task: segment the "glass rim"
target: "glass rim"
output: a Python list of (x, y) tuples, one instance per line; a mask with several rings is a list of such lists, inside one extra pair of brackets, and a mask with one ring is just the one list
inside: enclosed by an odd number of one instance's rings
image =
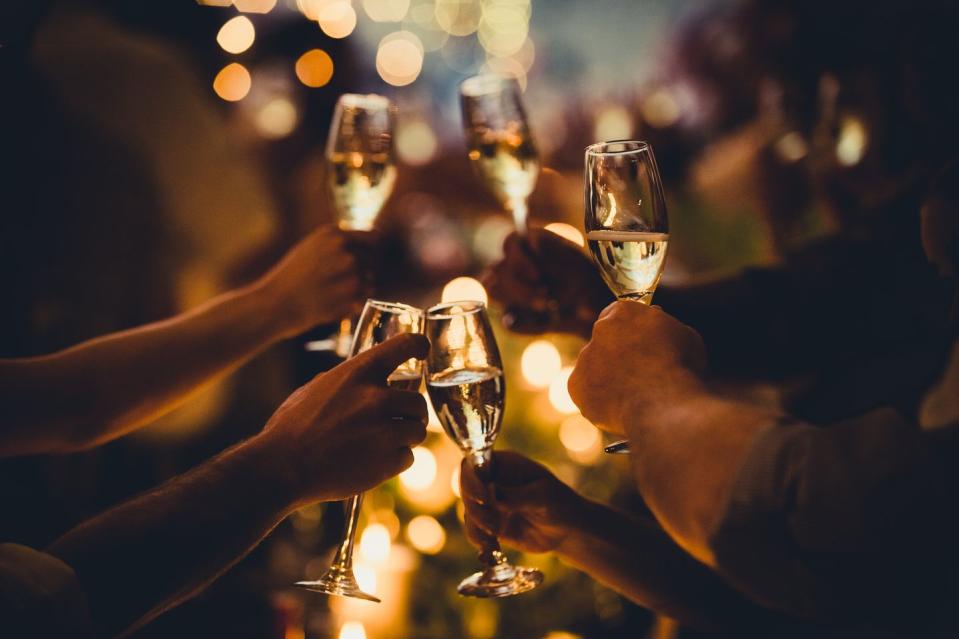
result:
[(381, 311), (396, 313), (403, 312), (418, 316), (424, 316), (423, 309), (411, 306), (406, 304), (395, 302), (391, 302), (373, 299), (367, 299), (365, 303), (364, 307), (371, 307)]
[(517, 78), (511, 75), (496, 73), (483, 73), (464, 79), (459, 86), (459, 90), (462, 95), (468, 97), (477, 97), (485, 95), (489, 95), (503, 90), (506, 86), (511, 85), (519, 86)]
[[(634, 153), (639, 153), (648, 152), (652, 149), (649, 143), (641, 140), (622, 139), (594, 143), (586, 147), (585, 152), (587, 156), (611, 156), (626, 155)], [(618, 145), (624, 147), (617, 150), (606, 150), (610, 147)]]
[(392, 108), (392, 103), (390, 99), (383, 95), (372, 93), (365, 94), (345, 93), (339, 97), (337, 103), (344, 108), (353, 109), (376, 110), (388, 110)]
[[(462, 317), (472, 315), (486, 310), (486, 304), (479, 300), (464, 300), (460, 301), (445, 302), (435, 305), (426, 310), (426, 319), (451, 319), (455, 317)], [(454, 307), (459, 307), (461, 312), (451, 312)]]

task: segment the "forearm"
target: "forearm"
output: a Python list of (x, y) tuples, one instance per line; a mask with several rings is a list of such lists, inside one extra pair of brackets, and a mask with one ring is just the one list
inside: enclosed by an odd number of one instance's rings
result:
[(696, 390), (680, 398), (666, 398), (654, 407), (634, 411), (624, 420), (630, 443), (633, 474), (641, 493), (661, 524), (680, 546), (706, 564), (715, 566), (709, 542), (715, 523), (720, 517), (742, 461), (747, 455), (756, 434), (779, 418), (778, 412), (713, 396), (704, 390)]
[(271, 468), (268, 451), (256, 437), (238, 445), (190, 473), (83, 523), (55, 542), (48, 551), (74, 568), (86, 595), (99, 637), (113, 637), (141, 624), (192, 596), (246, 554), (293, 508), (287, 480), (264, 469)]
[(721, 580), (716, 574), (686, 553), (670, 539), (654, 521), (635, 518), (600, 504), (585, 502), (576, 523), (557, 549), (559, 556), (566, 562), (582, 570), (642, 606), (697, 628), (714, 630), (754, 627), (770, 622), (771, 616), (747, 600)]
[(170, 319), (98, 338), (52, 355), (0, 363), (0, 391), (7, 421), (0, 445), (0, 455), (73, 450), (92, 446), (119, 436), (174, 408), (202, 385), (220, 377), (283, 336), (279, 306), (265, 289), (254, 285), (219, 296), (200, 307)]

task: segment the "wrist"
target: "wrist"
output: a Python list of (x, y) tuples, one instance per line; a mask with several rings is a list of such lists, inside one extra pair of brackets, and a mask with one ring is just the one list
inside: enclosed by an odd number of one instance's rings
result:
[(262, 432), (239, 445), (243, 459), (244, 474), (256, 487), (256, 493), (263, 495), (266, 500), (271, 502), (271, 506), (285, 515), (306, 503), (300, 494), (303, 482), (296, 470), (296, 465), (290, 462), (292, 454), (278, 443), (269, 433)]
[(264, 329), (268, 334), (270, 341), (277, 341), (295, 335), (303, 330), (295, 312), (295, 308), (289, 301), (291, 296), (284, 293), (268, 274), (244, 288), (241, 292), (256, 308), (255, 313), (258, 321), (263, 320), (265, 324)]
[(708, 401), (712, 396), (702, 381), (696, 376), (686, 370), (674, 375), (653, 394), (647, 396), (631, 397), (625, 401), (619, 413), (619, 420), (623, 433), (632, 439), (634, 432), (647, 426), (668, 422), (667, 417), (675, 413), (687, 412), (700, 403)]
[[(609, 507), (585, 498), (574, 492), (575, 498), (566, 514), (556, 526), (563, 529), (564, 533), (556, 545), (555, 552), (561, 556), (569, 558), (575, 558), (583, 548), (592, 547), (593, 526), (597, 525), (601, 528), (605, 527), (601, 524), (607, 519), (606, 512)], [(605, 533), (600, 532), (599, 536), (600, 540)]]

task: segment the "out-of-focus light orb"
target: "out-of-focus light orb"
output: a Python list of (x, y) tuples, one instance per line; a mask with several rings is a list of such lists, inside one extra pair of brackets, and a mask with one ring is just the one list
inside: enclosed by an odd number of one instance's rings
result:
[(217, 33), (216, 40), (223, 50), (229, 53), (238, 54), (247, 50), (253, 43), (255, 39), (255, 29), (251, 20), (245, 16), (235, 16), (226, 22)]
[(481, 72), (513, 77), (517, 80), (521, 90), (525, 92), (528, 82), (526, 71), (520, 62), (511, 57), (488, 57), (486, 62), (481, 68)]
[(417, 79), (422, 69), (424, 57), (424, 48), (418, 37), (410, 31), (398, 31), (384, 37), (379, 44), (376, 55), (376, 69), (382, 79), (389, 84), (395, 86), (407, 86)]
[(417, 119), (409, 122), (402, 123), (397, 128), (395, 139), (396, 152), (400, 159), (407, 164), (414, 166), (420, 166), (429, 163), (435, 156), (439, 146), (437, 138), (427, 121)]
[(213, 82), (213, 86), (214, 90), (219, 97), (224, 100), (233, 102), (241, 100), (248, 94), (252, 85), (252, 80), (249, 72), (242, 64), (236, 63), (231, 63), (224, 67), (216, 76)]
[(440, 552), (445, 544), (446, 536), (444, 529), (436, 519), (427, 515), (421, 515), (412, 519), (407, 526), (407, 537), (414, 548), (425, 554), (436, 554)]
[(372, 594), (376, 594), (377, 580), (377, 575), (375, 569), (370, 565), (362, 562), (358, 562), (353, 566), (353, 571), (357, 582), (361, 589), (366, 592)]
[(391, 537), (390, 532), (386, 525), (379, 523), (371, 523), (364, 530), (361, 536), (359, 547), (359, 554), (366, 561), (373, 563), (381, 563), (386, 561), (389, 557), (391, 549)]
[(559, 351), (553, 343), (545, 340), (536, 340), (529, 344), (524, 350), (521, 357), (521, 370), (524, 378), (532, 387), (541, 388), (548, 387), (562, 369), (562, 361)]
[(778, 139), (774, 145), (774, 149), (779, 158), (785, 162), (790, 163), (796, 162), (804, 158), (808, 152), (808, 146), (803, 136), (798, 131), (791, 131)]
[(847, 116), (842, 119), (839, 131), (836, 147), (836, 157), (843, 166), (853, 166), (859, 163), (865, 154), (868, 143), (868, 135), (864, 124), (861, 119), (855, 116)]
[(559, 435), (560, 441), (567, 450), (576, 453), (582, 453), (599, 448), (601, 440), (599, 430), (583, 416), (577, 414), (567, 418), (560, 424)]
[(479, 301), (486, 304), (488, 300), (487, 292), (481, 283), (476, 279), (469, 277), (457, 277), (446, 284), (443, 289), (441, 296), (441, 302), (470, 301)]
[(428, 489), (436, 479), (437, 471), (437, 463), (434, 454), (427, 448), (423, 446), (418, 446), (412, 449), (414, 460), (413, 464), (399, 475), (399, 479), (403, 486), (412, 491), (419, 491)]
[(277, 5), (277, 0), (234, 0), (233, 3), (237, 10), (243, 13), (255, 13), (264, 14), (269, 12)]
[(568, 381), (573, 369), (572, 367), (566, 367), (561, 370), (549, 385), (548, 396), (551, 404), (558, 412), (566, 414), (573, 414), (578, 412), (578, 408), (571, 398), (568, 391), (567, 386)]
[(433, 432), (442, 433), (443, 431), (442, 425), (432, 405), (432, 403), (427, 393), (425, 391), (423, 394), (426, 400), (428, 411), (428, 415), (427, 430)]
[[(358, 621), (350, 621), (343, 624), (338, 635), (338, 639), (367, 639), (367, 636), (364, 625)], [(362, 586), (360, 587), (367, 592), (371, 592)]]
[(382, 524), (388, 531), (391, 539), (395, 539), (400, 531), (400, 522), (398, 517), (392, 509), (388, 508), (382, 508), (375, 511), (373, 515), (373, 520), (377, 523)]
[(264, 137), (270, 139), (278, 139), (289, 135), (296, 127), (299, 117), (296, 107), (288, 98), (280, 96), (270, 99), (255, 113), (254, 124), (258, 132)]
[(542, 639), (583, 639), (581, 635), (576, 634), (563, 631), (551, 631), (546, 634)]
[(330, 0), (296, 0), (297, 9), (308, 19), (314, 21), (318, 20), (319, 11)]
[(331, 56), (321, 49), (311, 49), (299, 57), (295, 64), (295, 71), (298, 78), (304, 85), (314, 88), (325, 86), (332, 78), (334, 71), (334, 66)]
[(583, 234), (576, 228), (569, 224), (558, 222), (545, 225), (545, 230), (553, 233), (581, 247), (585, 247), (586, 243)]
[(405, 18), (410, 7), (410, 0), (363, 0), (363, 7), (370, 19), (376, 22), (400, 22)]
[(643, 99), (641, 103), (640, 108), (644, 121), (654, 128), (665, 128), (671, 126), (677, 122), (680, 116), (680, 106), (672, 92), (664, 88), (659, 88)]
[(461, 466), (455, 466), (451, 474), (451, 488), (453, 493), (457, 499), (461, 498), (461, 488), (460, 484), (461, 470)]
[(341, 39), (350, 35), (355, 29), (357, 22), (357, 14), (348, 0), (335, 0), (335, 1), (323, 4), (318, 10), (316, 19), (323, 33), (334, 39)]
[(434, 11), (435, 19), (442, 29), (451, 35), (458, 36), (466, 36), (472, 34), (478, 29), (482, 15), (482, 7), (479, 0), (436, 0)]
[(612, 106), (603, 109), (597, 117), (594, 129), (594, 138), (603, 141), (622, 139), (627, 139), (631, 137), (633, 132), (633, 126), (632, 115), (628, 110), (621, 106)]
[(197, 3), (202, 6), (206, 6), (227, 7), (233, 5), (233, 0), (197, 0)]
[(492, 55), (505, 56), (515, 53), (520, 50), (528, 36), (529, 28), (529, 6), (510, 3), (490, 3), (484, 7), (477, 35), (478, 39), (485, 50)]

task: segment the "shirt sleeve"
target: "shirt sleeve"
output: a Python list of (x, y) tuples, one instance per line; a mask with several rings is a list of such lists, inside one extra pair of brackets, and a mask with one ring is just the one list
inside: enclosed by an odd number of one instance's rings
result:
[(940, 455), (931, 452), (927, 436), (892, 410), (884, 409), (822, 429), (799, 422), (768, 427), (757, 435), (738, 474), (722, 514), (709, 539), (720, 574), (758, 603), (804, 618), (825, 621), (854, 621), (857, 616), (907, 621), (909, 617), (929, 610), (948, 589), (952, 505), (946, 496)]
[(91, 620), (84, 595), (74, 572), (67, 564), (52, 556), (18, 544), (6, 543), (0, 545), (0, 635), (7, 637), (29, 637), (33, 639), (92, 639), (93, 635)]

